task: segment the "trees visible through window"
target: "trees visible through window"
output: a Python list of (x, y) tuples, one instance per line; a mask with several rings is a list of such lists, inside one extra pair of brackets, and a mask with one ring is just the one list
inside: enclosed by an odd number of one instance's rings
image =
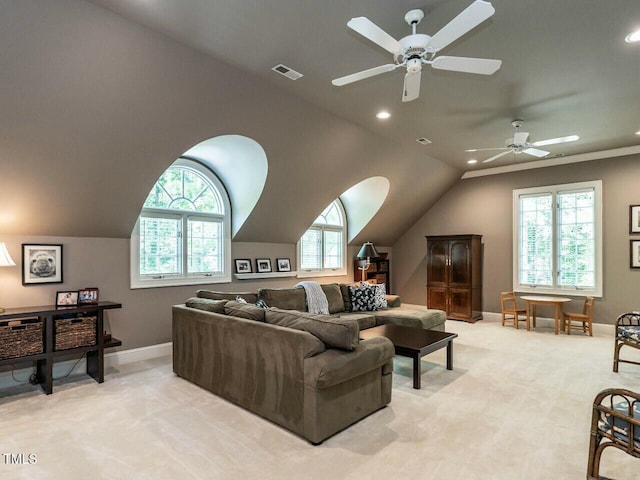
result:
[(230, 256), (229, 203), (223, 188), (213, 173), (195, 162), (180, 160), (166, 170), (155, 184), (144, 203), (132, 240), (132, 271), (132, 285), (140, 287), (173, 284), (207, 283), (230, 280), (229, 261)]
[(345, 255), (346, 245), (346, 224), (344, 210), (339, 200), (335, 200), (319, 215), (312, 225), (301, 238), (298, 250), (299, 254), (298, 265), (301, 272), (313, 272), (313, 274), (337, 275), (346, 273), (346, 259)]
[(601, 295), (602, 290), (601, 219), (601, 181), (518, 190), (514, 190), (514, 288), (521, 291), (562, 291), (566, 294), (568, 290), (581, 291), (586, 294)]

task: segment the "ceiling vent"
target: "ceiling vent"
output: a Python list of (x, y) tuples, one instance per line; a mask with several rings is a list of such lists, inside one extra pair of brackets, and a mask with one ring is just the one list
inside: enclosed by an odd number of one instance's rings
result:
[(431, 144), (433, 142), (428, 139), (424, 137), (422, 137), (415, 140), (419, 143), (425, 145)]
[(279, 64), (271, 68), (272, 70), (292, 80), (296, 80), (302, 77), (304, 75), (282, 64)]

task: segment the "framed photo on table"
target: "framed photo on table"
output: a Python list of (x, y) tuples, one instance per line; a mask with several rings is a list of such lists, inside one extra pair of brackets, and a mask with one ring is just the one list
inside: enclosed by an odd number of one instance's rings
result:
[(629, 234), (640, 234), (640, 205), (630, 205), (629, 222)]
[(63, 246), (60, 244), (22, 244), (22, 284), (26, 286), (31, 285), (63, 283)]
[(268, 258), (258, 258), (260, 259), (256, 259), (256, 265), (258, 274), (259, 273), (267, 273), (272, 271), (271, 262), (272, 261)]
[(81, 305), (87, 305), (98, 304), (99, 300), (99, 288), (85, 288), (78, 291), (78, 303)]
[(57, 291), (56, 294), (56, 308), (73, 307), (78, 305), (78, 291)]

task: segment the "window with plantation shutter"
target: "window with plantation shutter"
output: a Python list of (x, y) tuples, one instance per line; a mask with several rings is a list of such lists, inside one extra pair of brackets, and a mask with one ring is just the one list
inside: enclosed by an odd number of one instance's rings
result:
[(230, 281), (230, 205), (223, 186), (213, 173), (197, 162), (181, 159), (167, 169), (153, 187), (145, 202), (132, 236), (131, 245), (131, 283), (133, 288), (224, 282)]
[(523, 292), (554, 293), (602, 296), (602, 246), (601, 181), (572, 184), (514, 190), (514, 289)]
[(298, 243), (298, 277), (313, 276), (346, 275), (346, 220), (344, 210), (339, 200), (335, 200), (320, 214), (311, 227), (307, 230)]

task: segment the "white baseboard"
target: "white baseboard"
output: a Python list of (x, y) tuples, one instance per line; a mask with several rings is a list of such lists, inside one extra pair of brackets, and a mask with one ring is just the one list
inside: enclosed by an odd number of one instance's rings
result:
[[(140, 361), (148, 360), (160, 357), (167, 356), (172, 354), (172, 342), (133, 349), (109, 353), (104, 355), (105, 365), (106, 369)], [(11, 371), (0, 372), (0, 389), (27, 383), (32, 373), (35, 373), (35, 366), (13, 369), (13, 376)], [(74, 359), (55, 363), (53, 369), (53, 374), (54, 378), (59, 378), (67, 375), (71, 373), (86, 372), (86, 358), (80, 360)], [(17, 368), (29, 364), (16, 363)]]
[[(594, 334), (609, 335), (613, 338), (615, 325), (607, 324), (593, 323), (593, 330)], [(536, 316), (536, 324), (541, 327), (545, 327), (554, 328), (555, 324), (554, 318), (542, 317)], [(502, 320), (501, 313), (491, 312), (483, 312), (483, 320), (491, 322), (501, 322)]]

